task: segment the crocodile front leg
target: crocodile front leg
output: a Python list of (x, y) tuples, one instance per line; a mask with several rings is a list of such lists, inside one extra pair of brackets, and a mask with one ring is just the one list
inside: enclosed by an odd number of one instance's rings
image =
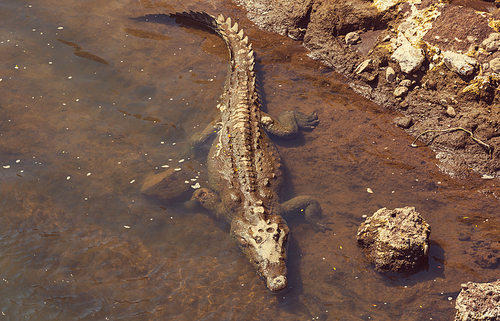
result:
[(328, 223), (322, 219), (321, 214), (321, 207), (318, 201), (313, 198), (309, 196), (302, 195), (294, 198), (281, 204), (282, 217), (283, 216), (299, 210), (304, 213), (306, 221), (311, 224), (315, 232), (324, 232), (330, 229), (327, 226)]
[(198, 204), (216, 216), (217, 219), (223, 219), (229, 222), (229, 214), (226, 210), (221, 200), (217, 194), (210, 190), (206, 188), (201, 188), (194, 191), (190, 201), (185, 203), (185, 207), (189, 209), (193, 208)]
[(314, 129), (319, 122), (318, 117), (316, 113), (310, 114), (312, 115), (307, 115), (297, 111), (286, 111), (281, 113), (277, 120), (269, 115), (261, 111), (261, 123), (266, 132), (272, 135), (283, 138), (290, 138), (294, 136), (299, 132), (299, 128), (306, 129)]

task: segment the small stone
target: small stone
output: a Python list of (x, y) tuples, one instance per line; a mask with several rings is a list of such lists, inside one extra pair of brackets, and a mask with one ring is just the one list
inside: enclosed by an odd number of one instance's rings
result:
[(359, 42), (361, 39), (358, 33), (356, 32), (349, 32), (345, 37), (345, 41), (347, 45), (353, 45)]
[(456, 116), (456, 112), (454, 108), (452, 106), (448, 106), (447, 111), (446, 109), (446, 114), (451, 117), (455, 117)]
[(422, 49), (416, 48), (408, 41), (404, 35), (400, 34), (398, 40), (403, 44), (395, 50), (391, 57), (391, 58), (399, 63), (401, 70), (405, 73), (409, 74), (418, 69), (422, 64), (425, 59), (425, 57)]
[(365, 70), (369, 65), (371, 61), (371, 59), (368, 59), (364, 61), (360, 64), (358, 66), (355, 71), (357, 73), (355, 74), (359, 74)]
[(491, 52), (497, 51), (500, 47), (500, 34), (495, 32), (496, 33), (492, 33), (481, 43), (481, 47), (485, 49), (486, 51)]
[(441, 99), (440, 102), (441, 105), (447, 105), (448, 103), (445, 99)]
[(401, 86), (410, 87), (412, 85), (412, 81), (408, 79), (405, 79), (401, 81), (399, 85)]
[(450, 51), (444, 51), (443, 54), (443, 60), (447, 68), (457, 73), (464, 76), (469, 76), (473, 74), (477, 63), (475, 59), (462, 54), (460, 54)]
[(393, 121), (396, 125), (402, 128), (408, 129), (407, 128), (411, 127), (412, 123), (412, 118), (410, 117), (395, 117)]
[(500, 72), (500, 58), (494, 58), (496, 59), (492, 59), (489, 63), (490, 68), (495, 72)]
[(390, 83), (394, 82), (396, 75), (394, 69), (392, 67), (388, 67), (386, 70), (386, 81)]
[(394, 91), (394, 93), (393, 93), (395, 97), (401, 97), (407, 94), (408, 92), (408, 88), (405, 86), (398, 86)]

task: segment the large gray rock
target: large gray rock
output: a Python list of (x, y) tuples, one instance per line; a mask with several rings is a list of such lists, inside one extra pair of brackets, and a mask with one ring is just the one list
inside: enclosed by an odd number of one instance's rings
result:
[(469, 282), (466, 284), (462, 284), (462, 289), (456, 300), (456, 311), (455, 321), (487, 321), (500, 320), (500, 280), (489, 283), (477, 283)]
[(424, 220), (414, 207), (405, 207), (392, 210), (385, 208), (380, 209), (372, 216), (367, 218), (360, 226), (357, 233), (357, 239), (358, 245), (364, 248), (365, 253), (369, 259), (375, 264), (375, 268), (379, 271), (401, 271), (417, 267), (428, 256), (429, 250), (429, 243), (430, 227)]

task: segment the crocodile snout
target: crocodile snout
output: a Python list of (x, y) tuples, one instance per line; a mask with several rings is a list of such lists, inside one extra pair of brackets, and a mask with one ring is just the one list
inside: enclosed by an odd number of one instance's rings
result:
[(274, 277), (268, 277), (266, 281), (267, 281), (267, 286), (270, 290), (274, 292), (278, 292), (284, 290), (287, 286), (287, 279), (285, 276), (281, 275), (280, 276)]

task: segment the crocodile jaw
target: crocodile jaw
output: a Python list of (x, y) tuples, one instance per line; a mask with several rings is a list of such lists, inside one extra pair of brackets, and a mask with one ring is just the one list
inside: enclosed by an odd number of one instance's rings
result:
[(233, 220), (231, 231), (233, 236), (238, 242), (243, 252), (254, 266), (257, 273), (265, 279), (268, 287), (271, 291), (276, 292), (283, 290), (287, 287), (286, 268), (286, 260), (289, 229), (284, 219), (279, 216), (272, 215), (265, 219), (261, 219), (251, 222), (240, 220)]

